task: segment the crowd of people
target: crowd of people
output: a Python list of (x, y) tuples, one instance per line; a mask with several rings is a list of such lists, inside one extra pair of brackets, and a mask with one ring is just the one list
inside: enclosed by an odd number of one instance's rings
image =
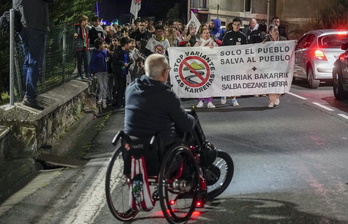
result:
[[(75, 27), (74, 40), (74, 49), (77, 61), (78, 80), (89, 79), (94, 76), (97, 77), (98, 87), (98, 103), (105, 109), (109, 103), (118, 108), (124, 107), (125, 103), (125, 89), (131, 82), (145, 74), (144, 67), (145, 58), (154, 53), (168, 56), (167, 51), (169, 47), (189, 47), (194, 46), (211, 47), (246, 44), (288, 39), (285, 30), (280, 25), (280, 19), (277, 17), (273, 18), (272, 24), (269, 28), (263, 23), (259, 24), (255, 18), (250, 19), (249, 24), (242, 29), (242, 21), (239, 17), (234, 19), (226, 25), (226, 29), (221, 29), (221, 21), (218, 19), (213, 19), (197, 27), (194, 22), (187, 25), (175, 20), (170, 20), (165, 23), (161, 21), (154, 22), (150, 19), (142, 20), (138, 20), (132, 24), (118, 25), (120, 24), (102, 25), (99, 17), (93, 17), (90, 24), (87, 16), (81, 15)], [(197, 106), (199, 108), (204, 106), (204, 102), (207, 102), (207, 108), (215, 108), (211, 97), (207, 98), (199, 98)], [(279, 104), (279, 96), (274, 94), (270, 94), (269, 103), (268, 107), (273, 107)], [(239, 106), (236, 96), (232, 96), (232, 106)], [(221, 98), (221, 104), (227, 103), (227, 96)]]

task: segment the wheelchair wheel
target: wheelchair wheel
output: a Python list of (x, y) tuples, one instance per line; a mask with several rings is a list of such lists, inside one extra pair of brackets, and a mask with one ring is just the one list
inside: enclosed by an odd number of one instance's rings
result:
[(196, 206), (197, 198), (199, 190), (199, 173), (197, 165), (192, 154), (186, 146), (178, 146), (171, 149), (167, 154), (162, 162), (162, 163), (159, 175), (159, 188), (158, 190), (161, 208), (167, 221), (170, 223), (186, 223), (190, 218)]
[(234, 166), (232, 158), (227, 153), (222, 151), (218, 151), (217, 156), (217, 157), (212, 165), (206, 169), (205, 177), (207, 182), (207, 188), (208, 194), (207, 199), (210, 200), (220, 195), (229, 185), (232, 179), (234, 171)]
[(114, 217), (121, 221), (128, 221), (134, 218), (139, 212), (134, 210), (129, 206), (129, 182), (128, 178), (125, 178), (123, 173), (124, 165), (123, 157), (122, 153), (122, 149), (120, 146), (114, 153), (111, 159), (107, 168), (106, 179), (105, 188), (106, 186), (106, 198), (108, 206), (110, 210)]

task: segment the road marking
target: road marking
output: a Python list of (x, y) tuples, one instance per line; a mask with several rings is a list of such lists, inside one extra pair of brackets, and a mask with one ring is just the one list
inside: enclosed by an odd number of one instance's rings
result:
[(102, 168), (95, 174), (96, 178), (93, 181), (90, 186), (86, 186), (86, 190), (82, 194), (76, 203), (76, 207), (70, 210), (70, 211), (65, 217), (61, 223), (70, 224), (90, 223), (94, 223), (93, 221), (98, 215), (106, 203), (105, 192), (104, 188), (105, 184), (106, 167), (107, 167), (109, 160), (94, 159), (89, 162), (85, 167), (86, 168), (89, 166), (99, 166)]
[(348, 116), (344, 114), (337, 114), (340, 116), (348, 120)]
[[(315, 102), (312, 103), (328, 111), (335, 111), (334, 109), (330, 108)], [(308, 99), (303, 97), (290, 92), (286, 92), (289, 94), (298, 98), (305, 100), (306, 100)], [(348, 116), (344, 114), (337, 114), (340, 116), (348, 120)]]
[(315, 102), (312, 103), (320, 107), (329, 111), (334, 111), (334, 110), (330, 108)]
[(289, 94), (298, 98), (305, 100), (306, 100), (308, 99), (303, 97), (290, 92), (286, 92)]

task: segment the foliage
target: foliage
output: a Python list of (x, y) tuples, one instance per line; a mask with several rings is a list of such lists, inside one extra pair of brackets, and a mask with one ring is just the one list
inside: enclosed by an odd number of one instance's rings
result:
[(312, 22), (313, 28), (316, 29), (332, 29), (347, 28), (348, 20), (348, 1), (346, 0), (332, 0), (327, 2), (327, 6), (323, 7), (316, 15), (314, 20)]
[[(55, 35), (53, 31), (65, 24), (69, 27), (72, 27), (74, 23), (77, 23), (79, 15), (83, 14), (89, 17), (94, 16), (94, 7), (97, 0), (73, 0), (75, 1), (67, 0), (55, 0), (53, 4), (49, 4), (50, 20), (50, 24), (52, 32), (49, 34)], [(5, 33), (0, 35), (0, 59), (1, 63), (0, 70), (0, 92), (9, 92), (9, 34)], [(47, 44), (48, 49), (53, 49), (50, 55), (58, 55), (60, 48), (54, 46), (54, 44), (60, 43), (61, 38), (55, 38), (53, 42), (49, 40)], [(0, 6), (0, 16), (5, 11), (9, 10), (12, 6), (12, 0), (5, 0)], [(55, 71), (59, 71), (59, 68), (60, 64), (56, 63), (54, 68), (48, 70)], [(50, 85), (50, 83), (55, 82), (53, 78), (49, 78), (44, 86)], [(42, 90), (41, 86), (38, 86), (38, 91)], [(72, 71), (71, 66), (65, 65)], [(5, 99), (3, 99), (1, 103), (4, 103)], [(1, 96), (0, 99), (1, 102)]]
[(175, 6), (170, 9), (169, 10), (167, 14), (167, 18), (174, 19), (174, 20), (178, 20), (180, 17), (180, 6), (178, 2), (176, 5), (175, 3)]
[[(0, 59), (1, 63), (0, 70), (0, 92), (6, 92), (9, 85), (9, 56), (8, 58), (9, 52), (9, 34), (7, 33), (2, 33), (4, 34), (0, 34)], [(0, 5), (0, 16), (2, 15), (4, 11), (6, 11), (10, 9), (12, 5), (12, 1), (8, 0), (4, 3)]]
[(73, 24), (78, 22), (78, 16), (84, 14), (82, 15), (87, 15), (89, 18), (94, 15), (94, 8), (96, 1), (97, 0), (73, 0), (75, 1), (67, 0), (56, 1), (52, 4), (50, 4), (50, 21), (54, 24), (63, 24), (61, 23)]

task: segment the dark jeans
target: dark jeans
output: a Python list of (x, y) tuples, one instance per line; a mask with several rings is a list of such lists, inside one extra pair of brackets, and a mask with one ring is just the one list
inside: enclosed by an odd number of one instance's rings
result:
[(36, 101), (37, 94), (36, 89), (39, 78), (41, 76), (42, 72), (43, 59), (45, 55), (45, 47), (46, 43), (47, 35), (46, 31), (31, 29), (24, 28), (19, 35), (21, 42), (21, 47), (23, 51), (24, 56), (23, 69), (23, 83), (24, 97), (31, 101)]
[(119, 74), (115, 74), (115, 78), (116, 96), (115, 98), (116, 102), (116, 107), (121, 107), (123, 105), (124, 107), (125, 102), (123, 101), (125, 101), (124, 97), (125, 99), (126, 81), (126, 76), (124, 75)]
[(89, 74), (89, 68), (88, 64), (89, 52), (85, 49), (81, 50), (76, 50), (77, 63), (78, 77), (83, 78), (82, 73), (82, 61), (84, 65), (84, 69), (87, 79), (90, 75)]

